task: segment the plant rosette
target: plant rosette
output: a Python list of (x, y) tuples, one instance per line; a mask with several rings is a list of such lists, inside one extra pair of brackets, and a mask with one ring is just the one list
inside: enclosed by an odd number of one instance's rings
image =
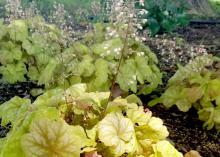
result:
[(16, 157), (19, 153), (19, 157), (78, 157), (83, 154), (88, 157), (93, 155), (97, 156), (112, 157), (128, 156), (129, 157), (184, 157), (166, 140), (168, 132), (161, 119), (152, 116), (151, 111), (145, 112), (139, 100), (133, 95), (125, 99), (119, 97), (108, 103), (109, 92), (87, 92), (86, 84), (76, 84), (65, 90), (59, 88), (50, 90), (37, 98), (33, 103), (28, 99), (15, 97), (0, 106), (0, 116), (2, 119), (2, 126), (6, 125), (7, 123), (11, 123), (12, 127), (6, 137), (1, 139), (0, 157)]
[(199, 119), (205, 122), (203, 126), (209, 130), (215, 127), (220, 132), (220, 101), (220, 87), (219, 62), (219, 58), (208, 55), (200, 56), (191, 61), (189, 64), (184, 67), (180, 66), (178, 70), (173, 77), (169, 80), (167, 89), (160, 98), (155, 99), (149, 103), (150, 107), (158, 103), (162, 103), (165, 107), (169, 108), (176, 105), (179, 110), (185, 112), (189, 111), (189, 109), (193, 107), (198, 110)]

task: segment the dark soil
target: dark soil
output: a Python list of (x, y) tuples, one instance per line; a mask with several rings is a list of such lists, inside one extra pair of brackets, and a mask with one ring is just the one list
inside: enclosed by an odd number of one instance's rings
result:
[(218, 56), (220, 56), (220, 25), (216, 25), (200, 24), (191, 24), (193, 25), (184, 28), (178, 29), (176, 32), (178, 36), (183, 38), (184, 39), (189, 43), (199, 45), (204, 45), (208, 52)]
[(163, 119), (164, 123), (167, 127), (170, 134), (169, 133), (169, 138), (178, 150), (184, 153), (191, 150), (195, 150), (199, 152), (202, 157), (220, 157), (220, 134), (217, 133), (214, 129), (210, 131), (205, 130), (202, 126), (203, 122), (199, 121), (198, 118), (196, 110), (192, 109), (189, 112), (185, 113), (179, 111), (174, 107), (170, 109), (166, 109), (161, 105), (159, 105), (149, 109), (153, 112), (153, 116), (159, 117)]

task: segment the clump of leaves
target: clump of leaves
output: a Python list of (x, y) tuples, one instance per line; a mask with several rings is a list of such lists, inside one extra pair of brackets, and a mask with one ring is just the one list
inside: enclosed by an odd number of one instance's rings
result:
[[(9, 26), (1, 24), (2, 29), (6, 30), (2, 36), (0, 43), (2, 45), (1, 49), (0, 72), (3, 76), (2, 81), (12, 83), (20, 82), (26, 80), (26, 75), (32, 81), (36, 82), (40, 85), (44, 85), (48, 88), (52, 88), (58, 86), (63, 86), (68, 87), (73, 84), (78, 83), (87, 83), (90, 91), (108, 91), (110, 88), (115, 75), (117, 74), (116, 82), (124, 92), (131, 91), (135, 93), (148, 94), (152, 92), (161, 82), (162, 75), (156, 65), (158, 61), (155, 55), (151, 52), (149, 48), (131, 36), (126, 36), (124, 29), (127, 29), (127, 26), (112, 26), (114, 25), (105, 26), (99, 23), (94, 26), (94, 30), (85, 35), (82, 41), (73, 42), (68, 40), (68, 36), (62, 31), (58, 29), (53, 25), (47, 25), (41, 17), (36, 17), (30, 20), (14, 20)], [(122, 57), (122, 51), (125, 52)], [(120, 61), (120, 69), (118, 65)], [(126, 44), (124, 41), (126, 38)]]
[(66, 44), (65, 35), (53, 25), (47, 25), (40, 16), (35, 18), (27, 20), (16, 20), (12, 21), (10, 25), (3, 24), (3, 20), (1, 23), (1, 38), (0, 42), (1, 46), (0, 72), (3, 76), (1, 82), (13, 83), (26, 81), (25, 74), (33, 81), (38, 81), (38, 84), (49, 84), (53, 78), (55, 71), (59, 64), (57, 56), (61, 54), (62, 47)]
[(206, 56), (201, 56), (196, 58), (191, 62), (187, 65), (185, 67), (179, 66), (179, 69), (174, 76), (170, 79), (168, 83), (168, 87), (161, 97), (152, 101), (149, 105), (153, 105), (155, 103), (161, 103), (168, 108), (174, 105), (176, 105), (180, 111), (187, 112), (192, 106), (198, 110), (199, 120), (205, 121), (204, 126), (209, 130), (215, 127), (220, 132), (220, 122), (219, 120), (220, 116), (219, 112), (220, 112), (219, 108), (220, 104), (219, 99), (220, 101), (220, 86), (219, 67), (219, 63), (216, 64), (215, 61), (219, 62), (219, 58), (214, 57), (209, 55), (204, 55)]
[[(150, 94), (161, 82), (162, 75), (157, 66), (158, 61), (156, 55), (152, 53), (150, 49), (131, 35), (132, 31), (128, 27), (130, 26), (124, 25), (112, 25), (104, 26), (98, 23), (95, 27), (94, 31), (91, 32), (86, 35), (84, 41), (84, 50), (87, 46), (87, 51), (90, 50), (89, 54), (92, 54), (92, 57), (88, 57), (88, 53), (82, 54), (77, 53), (76, 55), (84, 59), (89, 66), (85, 66), (87, 71), (92, 72), (90, 76), (89, 74), (81, 71), (81, 76), (82, 80), (88, 80), (89, 88), (93, 91), (107, 89), (109, 89), (114, 78), (115, 75), (116, 77), (115, 81), (120, 87), (123, 91), (131, 91), (135, 93)], [(123, 31), (128, 29), (128, 32)], [(78, 49), (77, 52), (81, 52)]]
[(129, 156), (158, 157), (165, 157), (169, 156), (176, 157), (183, 157), (166, 139), (168, 132), (161, 119), (152, 116), (150, 111), (145, 112), (142, 105), (136, 103), (138, 99), (133, 95), (129, 96), (126, 100), (119, 97), (108, 103), (109, 92), (87, 92), (86, 84), (76, 84), (67, 89), (66, 91), (61, 88), (53, 89), (38, 97), (36, 101), (31, 104), (30, 100), (15, 97), (0, 106), (0, 114), (3, 126), (11, 121), (12, 127), (6, 138), (1, 139), (0, 157), (16, 157), (18, 153), (22, 157), (28, 157), (32, 156), (37, 157), (45, 156), (56, 157), (67, 157), (71, 156), (78, 157), (81, 155), (90, 156), (103, 156), (112, 157)]
[(185, 1), (162, 0), (161, 0), (145, 0), (138, 8), (142, 9), (147, 11), (141, 11), (144, 12), (140, 14), (140, 17), (147, 20), (147, 22), (145, 22), (144, 27), (145, 28), (147, 27), (150, 31), (151, 35), (154, 35), (160, 32), (170, 32), (177, 28), (179, 26), (183, 26), (188, 24), (189, 22), (189, 18), (187, 14), (187, 2)]

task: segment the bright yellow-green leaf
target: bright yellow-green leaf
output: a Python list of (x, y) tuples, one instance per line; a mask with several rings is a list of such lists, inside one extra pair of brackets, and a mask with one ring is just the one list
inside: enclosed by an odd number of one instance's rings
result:
[(30, 128), (30, 132), (29, 133), (24, 135), (22, 139), (22, 147), (24, 151), (28, 157), (79, 157), (80, 155), (80, 149), (84, 146), (81, 140), (81, 137), (85, 134), (80, 127), (76, 126), (77, 127), (67, 125), (63, 120), (54, 121), (46, 119), (42, 119), (33, 122)]
[(152, 115), (152, 112), (149, 111), (145, 113), (144, 110), (143, 106), (141, 106), (137, 109), (129, 109), (127, 112), (127, 116), (130, 120), (131, 119), (132, 122), (137, 125), (146, 125), (149, 121)]
[(169, 142), (164, 140), (165, 141), (161, 141), (153, 145), (154, 153), (156, 154), (149, 156), (152, 157), (183, 157), (183, 155), (174, 148), (173, 145), (172, 146)]
[(132, 148), (128, 148), (131, 150), (127, 150), (127, 146), (132, 138), (134, 138), (134, 129), (133, 124), (131, 120), (127, 118), (124, 118), (121, 114), (117, 113), (111, 113), (107, 115), (106, 116), (99, 124), (98, 127), (98, 136), (101, 142), (102, 142), (107, 146), (111, 147), (112, 150), (116, 156), (119, 156), (126, 152), (128, 152), (132, 151)]
[(1, 123), (1, 125), (5, 126), (6, 125), (10, 122), (11, 122), (13, 126), (14, 124), (15, 123), (17, 118), (26, 112), (27, 112), (28, 109), (31, 103), (32, 102), (28, 99), (23, 99), (19, 97), (15, 96), (17, 97), (12, 98), (11, 100), (4, 103), (0, 106), (0, 116), (2, 120)]

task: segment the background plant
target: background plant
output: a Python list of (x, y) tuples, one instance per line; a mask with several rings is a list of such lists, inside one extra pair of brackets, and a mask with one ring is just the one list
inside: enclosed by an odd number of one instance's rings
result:
[(141, 9), (142, 9), (142, 11), (139, 15), (140, 18), (146, 19), (146, 21), (143, 26), (144, 28), (148, 28), (150, 31), (151, 35), (154, 35), (158, 33), (165, 32), (170, 32), (177, 28), (179, 26), (184, 26), (188, 24), (189, 20), (187, 13), (187, 2), (185, 1), (164, 0), (163, 0), (146, 0), (142, 5), (138, 4), (137, 7)]
[[(67, 86), (81, 82), (87, 83), (91, 91), (107, 91), (111, 86), (111, 82), (114, 78), (115, 74), (118, 74), (115, 80), (123, 91), (129, 91), (147, 94), (151, 93), (161, 82), (162, 75), (156, 65), (157, 63), (157, 57), (151, 52), (149, 48), (142, 43), (133, 32), (134, 27), (130, 25), (114, 23), (114, 24), (103, 25), (99, 23), (94, 26), (94, 30), (89, 31), (83, 38), (83, 40), (75, 41), (67, 35), (68, 31), (58, 29), (56, 26), (47, 24), (42, 17), (37, 16), (32, 18), (21, 20), (14, 20), (8, 25), (2, 23), (2, 36), (1, 41), (3, 45), (2, 48), (1, 68), (0, 72), (3, 76), (2, 81), (13, 83), (26, 80), (26, 74), (32, 81), (36, 81), (40, 85), (46, 85), (47, 88), (64, 85)], [(118, 70), (118, 65), (119, 61), (121, 66)], [(144, 85), (146, 81), (150, 84)], [(123, 55), (121, 54), (122, 50), (124, 51)], [(126, 38), (126, 44), (124, 42)], [(13, 68), (17, 66), (17, 69)]]
[[(155, 103), (162, 103), (165, 107), (170, 108), (175, 104), (180, 111), (187, 112), (190, 108), (195, 107), (198, 111), (199, 119), (205, 122), (203, 126), (209, 130), (215, 127), (219, 132), (220, 128), (219, 113), (220, 112), (219, 107), (220, 89), (219, 66), (219, 59), (206, 54), (205, 56), (201, 56), (196, 58), (184, 67), (180, 66), (179, 65), (179, 69), (171, 79), (169, 80), (167, 89), (160, 98), (156, 99), (149, 103), (151, 106)], [(217, 61), (217, 63), (214, 62)]]

